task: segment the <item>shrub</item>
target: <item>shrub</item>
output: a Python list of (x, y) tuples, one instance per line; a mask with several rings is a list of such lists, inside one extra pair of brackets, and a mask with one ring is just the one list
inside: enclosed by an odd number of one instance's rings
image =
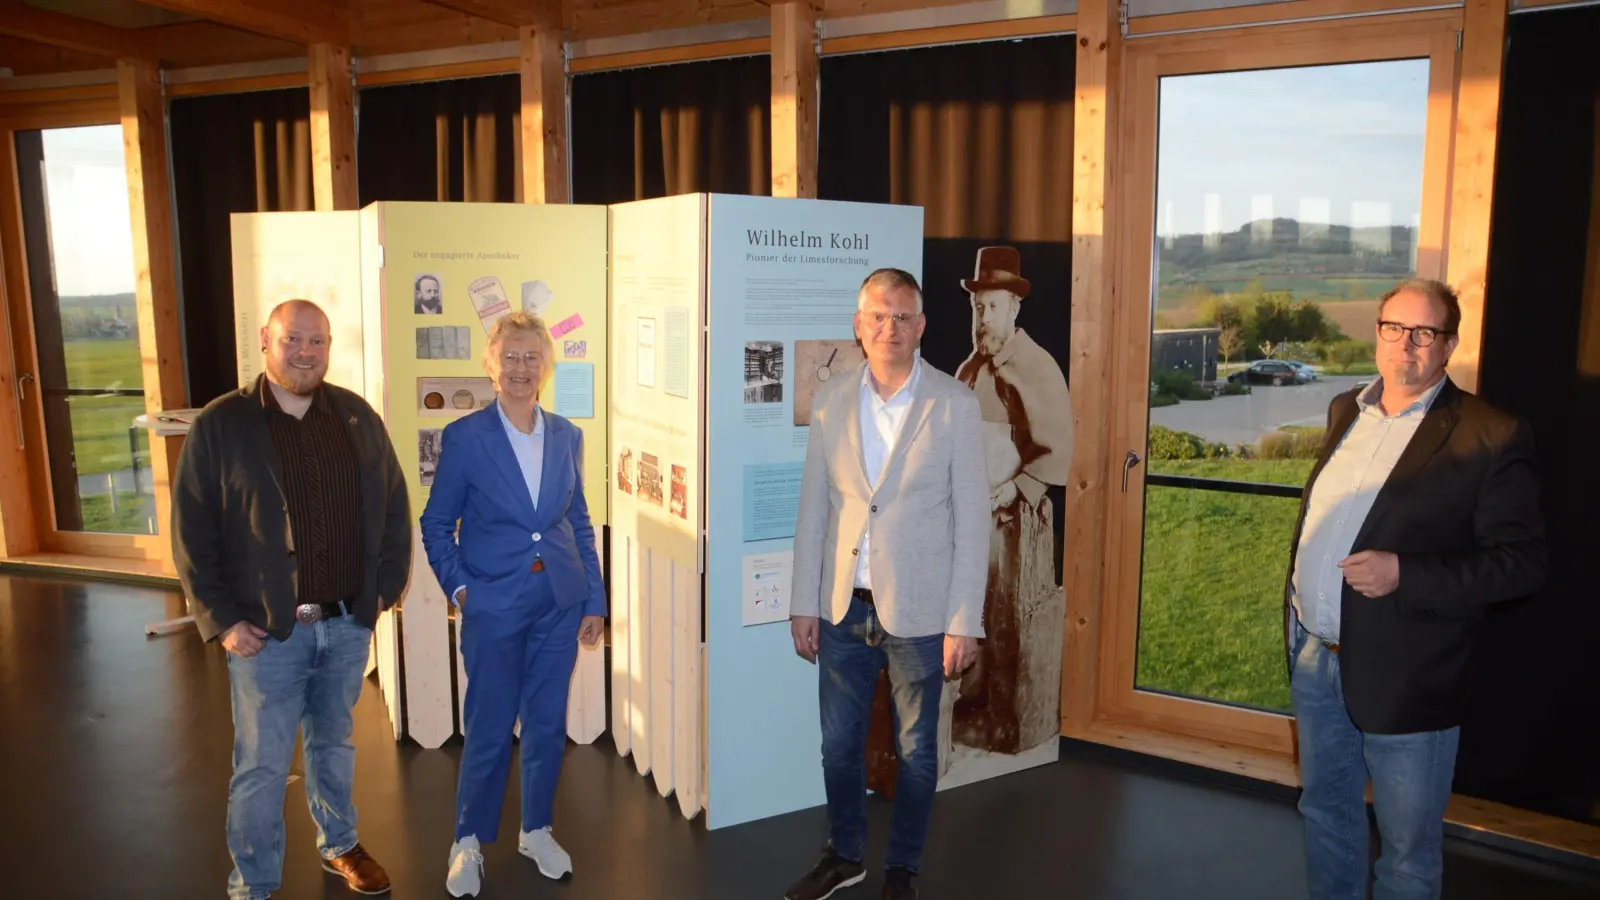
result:
[(1248, 384), (1224, 381), (1221, 386), (1220, 393), (1226, 396), (1248, 395), (1252, 392)]
[(1182, 400), (1209, 400), (1212, 396), (1210, 392), (1198, 386), (1192, 374), (1184, 371), (1172, 370), (1158, 373), (1153, 378), (1157, 393), (1170, 395)]
[(1156, 393), (1151, 395), (1149, 402), (1149, 408), (1155, 408), (1176, 405), (1180, 402), (1178, 397), (1164, 393)]
[(1256, 451), (1256, 458), (1271, 460), (1315, 459), (1319, 456), (1324, 438), (1324, 428), (1307, 428), (1290, 431), (1276, 431), (1263, 436)]
[(1149, 435), (1149, 457), (1154, 460), (1186, 460), (1230, 458), (1234, 453), (1226, 445), (1208, 442), (1198, 435), (1188, 432), (1178, 431), (1162, 426), (1152, 426)]

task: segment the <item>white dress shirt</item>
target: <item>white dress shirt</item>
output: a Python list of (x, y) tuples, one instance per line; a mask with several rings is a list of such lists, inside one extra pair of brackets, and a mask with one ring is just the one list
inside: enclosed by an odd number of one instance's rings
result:
[[(882, 399), (869, 366), (864, 368), (861, 382), (858, 412), (868, 483), (876, 490), (884, 468), (895, 447), (907, 418), (921, 371), (921, 361), (920, 354), (914, 357), (912, 372), (903, 385), (886, 400)], [(855, 581), (856, 587), (871, 590), (872, 586), (869, 563), (870, 523), (861, 542)]]
[(1337, 564), (1350, 555), (1354, 541), (1378, 495), (1445, 382), (1443, 378), (1409, 406), (1393, 415), (1385, 415), (1379, 403), (1384, 386), (1380, 377), (1357, 397), (1358, 414), (1311, 488), (1297, 551), (1291, 599), (1302, 627), (1312, 635), (1330, 643), (1339, 642), (1344, 575)]
[[(541, 409), (535, 404), (534, 426), (531, 433), (523, 433), (512, 423), (497, 399), (495, 407), (522, 474), (533, 505), (536, 511), (541, 488), (544, 448), (545, 420)], [(459, 606), (459, 598), (466, 585), (460, 585), (451, 596), (451, 601)]]

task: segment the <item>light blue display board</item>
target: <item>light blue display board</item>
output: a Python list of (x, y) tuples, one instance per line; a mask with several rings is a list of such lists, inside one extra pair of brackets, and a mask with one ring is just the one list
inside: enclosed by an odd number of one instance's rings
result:
[[(787, 621), (745, 627), (742, 623), (741, 582), (744, 557), (792, 550), (793, 523), (779, 522), (805, 456), (808, 425), (796, 424), (795, 390), (811, 390), (831, 356), (821, 344), (797, 347), (797, 342), (850, 340), (857, 293), (863, 279), (876, 268), (895, 266), (921, 278), (923, 213), (920, 207), (715, 195), (710, 200), (708, 235), (708, 303), (709, 307), (707, 513), (708, 828), (721, 828), (825, 803), (821, 768), (817, 668), (796, 656)], [(797, 351), (809, 371), (796, 378)], [(829, 371), (822, 378), (849, 376)]]

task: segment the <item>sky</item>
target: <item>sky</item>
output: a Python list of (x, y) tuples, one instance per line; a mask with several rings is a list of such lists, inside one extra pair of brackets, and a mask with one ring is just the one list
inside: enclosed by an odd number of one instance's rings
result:
[(1160, 85), (1156, 235), (1230, 232), (1257, 218), (1277, 217), (1355, 226), (1415, 225), (1420, 212), (1428, 86), (1429, 60), (1411, 60), (1165, 77)]
[(135, 289), (131, 228), (121, 126), (106, 126), (44, 130), (43, 135), (49, 226), (58, 293), (63, 296), (130, 293)]

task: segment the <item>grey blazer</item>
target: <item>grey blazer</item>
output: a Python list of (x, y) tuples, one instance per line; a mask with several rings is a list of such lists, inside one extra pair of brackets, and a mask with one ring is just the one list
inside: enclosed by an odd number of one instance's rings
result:
[(924, 363), (905, 423), (875, 487), (867, 481), (859, 409), (863, 364), (820, 386), (814, 399), (794, 546), (791, 615), (817, 617), (825, 607), (831, 622), (838, 623), (849, 610), (860, 544), (871, 518), (870, 567), (875, 605), (883, 628), (890, 634), (907, 638), (941, 634), (983, 637), (982, 615), (988, 570), (991, 522), (980, 409), (976, 397), (966, 385)]

